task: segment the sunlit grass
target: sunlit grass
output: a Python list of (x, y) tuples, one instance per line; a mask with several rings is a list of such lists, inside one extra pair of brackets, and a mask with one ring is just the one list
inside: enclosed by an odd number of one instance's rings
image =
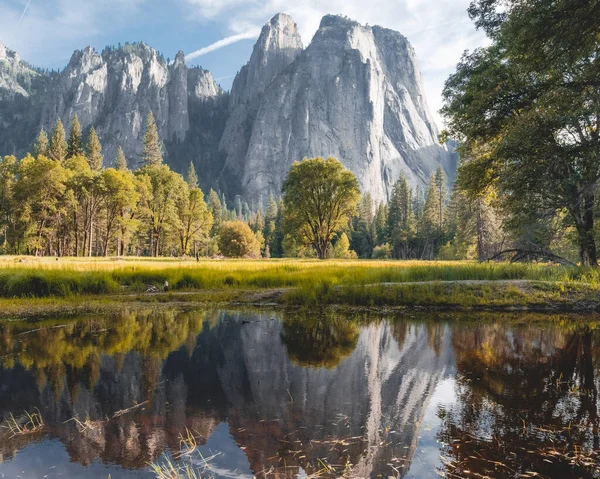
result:
[(173, 259), (88, 259), (62, 258), (58, 261), (51, 258), (31, 258), (1, 257), (0, 262), (0, 297), (61, 297), (73, 295), (109, 294), (144, 291), (148, 285), (162, 286), (167, 280), (171, 290), (181, 291), (235, 289), (266, 289), (296, 287), (313, 287), (319, 282), (328, 286), (437, 281), (484, 280), (488, 281), (525, 279), (538, 281), (598, 283), (599, 273), (595, 270), (540, 264), (533, 265), (500, 263), (401, 261), (355, 261), (277, 260), (209, 260), (197, 261)]

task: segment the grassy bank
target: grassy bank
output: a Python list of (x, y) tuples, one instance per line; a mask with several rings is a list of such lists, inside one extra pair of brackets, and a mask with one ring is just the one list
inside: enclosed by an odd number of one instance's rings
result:
[(143, 292), (148, 285), (162, 286), (166, 280), (173, 291), (288, 288), (303, 288), (368, 285), (386, 283), (481, 280), (487, 281), (506, 280), (522, 280), (596, 284), (600, 283), (600, 272), (594, 270), (547, 265), (533, 265), (498, 263), (402, 261), (327, 261), (305, 260), (219, 260), (192, 261), (133, 259), (118, 260), (100, 259), (26, 259), (21, 263), (18, 258), (0, 257), (0, 297), (39, 297), (101, 294), (102, 295), (124, 292)]
[[(278, 303), (293, 306), (336, 305), (375, 307), (394, 306), (464, 307), (468, 308), (549, 307), (593, 310), (600, 296), (600, 271), (541, 264), (532, 265), (499, 263), (481, 264), (469, 262), (265, 260), (223, 260), (186, 261), (171, 259), (48, 259), (0, 257), (0, 299), (0, 307), (13, 305), (17, 309), (26, 302), (32, 305), (41, 298), (60, 298), (74, 304), (84, 297), (97, 303), (101, 301), (129, 301), (229, 303)], [(152, 285), (161, 289), (166, 280), (173, 295), (145, 295), (147, 286)]]

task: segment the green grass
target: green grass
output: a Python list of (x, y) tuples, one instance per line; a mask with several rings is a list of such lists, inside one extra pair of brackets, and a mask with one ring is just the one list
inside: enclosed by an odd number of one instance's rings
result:
[[(524, 264), (457, 262), (393, 261), (366, 261), (266, 260), (188, 261), (169, 259), (64, 259), (59, 260), (3, 257), (0, 261), (0, 298), (39, 298), (116, 297), (120, 294), (130, 296), (145, 292), (147, 285), (161, 287), (166, 280), (173, 292), (192, 291), (224, 301), (236, 301), (241, 294), (278, 289), (283, 291), (282, 301), (289, 305), (341, 304), (366, 306), (435, 305), (459, 304), (465, 306), (494, 305), (529, 305), (546, 301), (562, 302), (597, 297), (600, 290), (600, 271), (595, 270), (544, 264)], [(450, 281), (486, 281), (490, 284), (443, 283)], [(512, 284), (510, 280), (536, 281), (535, 285)], [(162, 302), (174, 299), (161, 294)]]
[(593, 311), (600, 307), (600, 285), (593, 285), (585, 283), (543, 282), (493, 282), (473, 284), (439, 282), (425, 283), (366, 285), (356, 285), (333, 287), (325, 282), (319, 282), (313, 286), (307, 286), (287, 291), (282, 298), (286, 305), (309, 307), (331, 305), (339, 305), (382, 308), (387, 307), (417, 306), (443, 308), (527, 309), (532, 310)]
[(61, 270), (8, 269), (0, 271), (0, 296), (7, 298), (40, 297), (62, 297), (75, 295), (106, 294), (118, 293), (120, 289), (118, 281), (109, 273), (103, 272), (80, 272)]

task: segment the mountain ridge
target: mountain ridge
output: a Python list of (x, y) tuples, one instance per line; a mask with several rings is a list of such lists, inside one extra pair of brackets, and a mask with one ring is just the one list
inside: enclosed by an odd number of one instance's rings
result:
[(279, 13), (264, 25), (247, 64), (238, 71), (230, 92), (224, 91), (204, 68), (187, 66), (182, 51), (170, 62), (144, 42), (108, 48), (99, 53), (90, 47), (75, 51), (65, 69), (52, 75), (33, 68), (0, 43), (0, 154), (25, 154), (41, 126), (48, 131), (59, 116), (67, 126), (76, 113), (85, 131), (94, 125), (102, 141), (106, 167), (113, 163), (118, 145), (123, 147), (131, 168), (138, 166), (146, 115), (152, 110), (165, 148), (165, 161), (178, 171), (184, 171), (192, 160), (202, 179), (202, 187), (219, 189), (231, 198), (238, 194), (256, 205), (264, 202), (270, 193), (278, 196), (290, 163), (308, 156), (335, 156), (356, 174), (363, 192), (369, 191), (377, 202), (386, 201), (398, 176), (404, 172), (412, 186), (425, 186), (432, 172), (441, 164), (450, 180), (456, 167), (456, 155), (437, 143), (437, 126), (428, 110), (414, 50), (404, 35), (386, 28), (365, 26), (343, 16), (325, 15), (311, 42), (305, 48), (292, 17)]

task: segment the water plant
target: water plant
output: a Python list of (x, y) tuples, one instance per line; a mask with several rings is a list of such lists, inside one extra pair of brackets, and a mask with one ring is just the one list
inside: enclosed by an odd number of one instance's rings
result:
[(18, 419), (11, 413), (2, 426), (4, 428), (8, 430), (12, 437), (22, 435), (32, 434), (41, 431), (44, 427), (44, 422), (40, 412), (36, 407), (36, 412), (32, 412), (32, 413), (25, 411), (23, 416)]

